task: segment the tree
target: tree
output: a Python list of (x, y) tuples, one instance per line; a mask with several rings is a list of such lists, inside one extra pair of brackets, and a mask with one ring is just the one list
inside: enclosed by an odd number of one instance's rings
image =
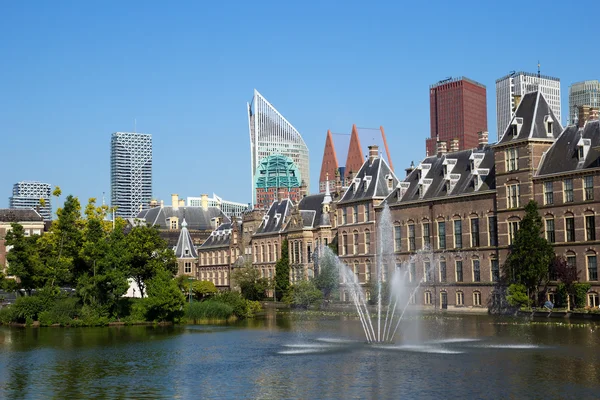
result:
[(26, 237), (23, 226), (17, 223), (11, 223), (11, 229), (7, 233), (5, 237), (5, 245), (10, 248), (6, 256), (8, 266), (7, 273), (18, 278), (18, 289), (24, 289), (29, 295), (33, 289), (43, 286), (42, 267), (35, 245), (38, 236)]
[(201, 300), (207, 297), (215, 295), (218, 291), (216, 287), (213, 282), (207, 281), (202, 281), (194, 280), (192, 283), (192, 292), (196, 300)]
[(312, 281), (300, 281), (290, 287), (283, 298), (284, 302), (293, 306), (306, 309), (321, 302), (323, 298), (323, 294), (315, 285)]
[(173, 321), (179, 318), (183, 315), (183, 308), (185, 304), (185, 297), (178, 287), (176, 282), (172, 277), (172, 273), (164, 268), (158, 268), (152, 278), (147, 281), (147, 290), (148, 298), (145, 299), (147, 306), (147, 319), (157, 321)]
[(526, 287), (521, 284), (511, 284), (508, 289), (507, 300), (510, 305), (514, 307), (521, 307), (530, 305), (530, 300), (526, 292)]
[(328, 300), (332, 292), (339, 287), (339, 282), (340, 278), (339, 271), (339, 267), (337, 263), (336, 254), (330, 249), (324, 246), (320, 252), (317, 259), (318, 263), (318, 269), (315, 277), (313, 280), (317, 288), (321, 290), (325, 299)]
[(250, 266), (245, 266), (234, 270), (231, 274), (232, 281), (236, 282), (236, 284), (240, 289), (242, 295), (245, 299), (252, 300), (261, 300), (265, 297), (265, 293), (269, 285), (268, 279), (260, 277), (260, 271)]
[(280, 301), (284, 294), (288, 289), (290, 285), (289, 275), (290, 273), (289, 256), (288, 247), (288, 239), (283, 240), (281, 248), (281, 255), (280, 259), (276, 262), (275, 281), (275, 294)]
[(129, 266), (129, 275), (137, 284), (143, 298), (145, 291), (145, 282), (153, 278), (158, 271), (162, 268), (171, 273), (171, 277), (177, 272), (177, 263), (174, 252), (167, 247), (167, 243), (160, 237), (158, 229), (154, 227), (136, 226), (131, 231), (126, 237), (127, 262)]
[(518, 232), (516, 234), (505, 264), (508, 282), (522, 284), (526, 287), (531, 299), (537, 300), (539, 286), (548, 279), (549, 267), (555, 256), (552, 246), (542, 235), (543, 229), (542, 219), (539, 214), (536, 201), (530, 201), (525, 208), (526, 213), (520, 224)]

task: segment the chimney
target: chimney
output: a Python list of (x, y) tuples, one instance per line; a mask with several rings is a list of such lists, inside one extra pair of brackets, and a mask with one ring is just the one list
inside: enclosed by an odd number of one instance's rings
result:
[(163, 208), (164, 206), (164, 200), (161, 200), (160, 203), (160, 207)]
[(207, 211), (208, 209), (208, 195), (206, 194), (202, 194), (201, 197), (201, 206), (204, 211)]
[(586, 121), (598, 120), (598, 109), (590, 106), (588, 105), (578, 106), (579, 116), (578, 121), (578, 125), (580, 128), (585, 126)]
[(482, 131), (478, 132), (478, 147), (481, 149), (485, 147), (488, 143), (488, 132), (486, 131)]
[(442, 156), (442, 155), (446, 154), (447, 150), (447, 145), (445, 141), (438, 141), (437, 144), (437, 153), (438, 157)]
[(281, 202), (285, 197), (285, 188), (281, 188), (281, 187), (277, 189), (277, 198), (278, 202)]
[(514, 101), (514, 106), (513, 111), (514, 113), (520, 104), (521, 99), (521, 95), (513, 95)]
[(407, 178), (409, 174), (415, 169), (414, 162), (415, 161), (411, 161), (411, 165), (407, 168), (405, 169), (406, 173)]
[(379, 153), (378, 146), (376, 145), (372, 145), (368, 147), (369, 151), (369, 163), (372, 163), (377, 157), (378, 159)]
[(185, 207), (185, 200), (181, 199), (179, 199), (178, 206), (181, 207)]
[(307, 188), (306, 184), (304, 180), (303, 179), (300, 188), (300, 198), (303, 198), (307, 196)]
[(455, 138), (451, 140), (450, 145), (450, 152), (454, 153), (459, 151), (459, 139), (457, 138)]
[(173, 194), (171, 195), (172, 201), (172, 207), (173, 211), (179, 210), (178, 209), (179, 203), (178, 194)]

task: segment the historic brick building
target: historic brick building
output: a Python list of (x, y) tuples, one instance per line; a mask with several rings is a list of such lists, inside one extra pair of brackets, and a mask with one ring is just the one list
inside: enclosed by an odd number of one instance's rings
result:
[(229, 289), (230, 285), (230, 278), (232, 270), (238, 263), (243, 264), (242, 252), (244, 248), (241, 238), (241, 221), (234, 219), (233, 222), (227, 222), (222, 224), (210, 234), (209, 238), (198, 248), (199, 265), (197, 269), (196, 279), (213, 282), (219, 290)]
[(177, 259), (178, 269), (177, 275), (184, 275), (192, 277), (197, 277), (198, 257), (198, 253), (194, 245), (193, 240), (187, 228), (187, 223), (185, 217), (181, 223), (180, 234), (176, 245), (173, 250)]
[[(376, 222), (375, 209), (394, 189), (398, 185), (398, 180), (385, 160), (379, 156), (379, 149), (377, 145), (369, 146), (369, 156), (349, 183), (348, 187), (336, 205), (336, 216), (338, 239), (338, 253), (341, 260), (353, 270), (359, 283), (367, 285), (375, 275), (376, 255)], [(347, 297), (344, 293), (343, 300)]]

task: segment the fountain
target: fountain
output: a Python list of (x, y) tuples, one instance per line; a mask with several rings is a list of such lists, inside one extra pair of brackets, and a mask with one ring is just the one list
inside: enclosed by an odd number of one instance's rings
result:
[[(419, 258), (423, 258), (427, 253), (419, 252), (412, 256), (410, 262), (400, 266), (395, 265), (393, 227), (389, 208), (386, 204), (381, 214), (377, 234), (378, 246), (376, 258), (376, 272), (372, 288), (375, 292), (377, 303), (374, 310), (369, 306), (366, 289), (359, 283), (353, 270), (339, 259), (329, 248), (322, 249), (320, 263), (322, 268), (334, 268), (341, 278), (343, 289), (347, 293), (355, 307), (365, 334), (367, 343), (393, 343), (402, 321), (410, 303), (410, 299), (415, 295), (425, 277), (415, 282), (414, 271), (410, 272), (408, 267)], [(383, 291), (384, 284), (388, 284), (387, 296)], [(392, 271), (391, 279), (387, 279), (387, 271)], [(426, 276), (430, 271), (425, 271)]]

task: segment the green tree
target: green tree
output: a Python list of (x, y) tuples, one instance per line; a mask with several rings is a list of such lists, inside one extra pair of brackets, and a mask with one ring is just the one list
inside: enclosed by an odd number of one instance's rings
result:
[(269, 285), (268, 279), (260, 277), (260, 271), (257, 269), (250, 266), (243, 267), (234, 269), (231, 274), (231, 279), (239, 288), (243, 297), (249, 300), (260, 300), (264, 299), (266, 291)]
[(514, 307), (520, 307), (529, 306), (531, 303), (529, 298), (526, 292), (527, 288), (522, 284), (511, 284), (508, 289), (507, 294), (507, 300), (510, 305)]
[(339, 282), (340, 278), (339, 273), (339, 267), (337, 263), (336, 254), (330, 249), (326, 247), (319, 251), (320, 253), (317, 258), (317, 265), (318, 265), (314, 282), (317, 288), (321, 290), (325, 299), (329, 300), (331, 295), (339, 286)]
[(42, 265), (37, 252), (36, 245), (37, 236), (26, 237), (23, 226), (17, 223), (11, 223), (11, 229), (7, 233), (5, 237), (5, 243), (7, 247), (11, 247), (6, 256), (8, 266), (7, 273), (18, 278), (18, 289), (24, 289), (29, 295), (33, 289), (43, 286)]
[(142, 297), (145, 293), (145, 283), (154, 277), (159, 270), (164, 269), (173, 276), (177, 270), (177, 263), (174, 252), (168, 248), (166, 241), (160, 237), (158, 229), (154, 227), (140, 226), (135, 226), (126, 237), (126, 241), (127, 245), (126, 249), (128, 257), (127, 261), (129, 266), (129, 276), (134, 279), (140, 290)]
[(155, 272), (151, 279), (147, 280), (147, 292), (148, 298), (145, 299), (147, 306), (147, 319), (155, 321), (174, 321), (182, 316), (184, 312), (185, 297), (177, 285), (176, 281), (172, 277), (172, 272), (164, 268), (158, 268)]
[(549, 268), (551, 263), (555, 256), (552, 246), (542, 235), (543, 229), (542, 219), (538, 212), (537, 202), (531, 200), (525, 208), (526, 213), (520, 224), (519, 229), (515, 236), (514, 242), (510, 249), (505, 266), (506, 266), (507, 278), (509, 282), (521, 284), (525, 286), (531, 299), (538, 302), (539, 289), (540, 285), (548, 278)]
[(283, 296), (283, 295), (288, 289), (290, 285), (289, 275), (290, 273), (289, 257), (288, 246), (288, 239), (283, 240), (281, 248), (281, 255), (280, 259), (276, 262), (275, 281), (275, 293), (279, 301)]
[(202, 300), (207, 297), (215, 295), (219, 291), (216, 287), (213, 282), (207, 281), (202, 281), (194, 280), (192, 283), (192, 291), (194, 298), (198, 300)]
[(290, 287), (283, 298), (284, 302), (293, 306), (296, 307), (307, 309), (314, 305), (318, 304), (322, 301), (323, 297), (322, 291), (318, 289), (312, 281), (300, 281)]

